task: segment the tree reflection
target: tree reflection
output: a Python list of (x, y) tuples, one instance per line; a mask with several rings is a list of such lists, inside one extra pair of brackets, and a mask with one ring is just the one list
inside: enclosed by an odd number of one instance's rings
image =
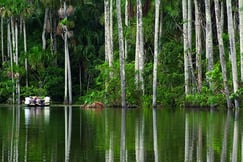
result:
[(70, 152), (71, 140), (72, 124), (72, 108), (70, 105), (69, 107), (65, 106), (65, 160), (66, 162), (69, 161)]
[(157, 125), (156, 112), (156, 108), (153, 108), (152, 112), (153, 110), (153, 139), (154, 153), (154, 161), (157, 162), (158, 162), (158, 149), (157, 134)]
[(238, 144), (238, 119), (239, 109), (236, 109), (235, 112), (234, 125), (233, 140), (232, 155), (232, 162), (236, 162), (237, 160)]
[(19, 148), (18, 150), (19, 143), (19, 139), (20, 123), (20, 108), (18, 105), (17, 107), (13, 106), (12, 126), (11, 133), (10, 155), (7, 157), (9, 157), (9, 161), (16, 162), (20, 161), (19, 160), (18, 157), (19, 159), (19, 152), (18, 154)]
[(122, 108), (121, 121), (121, 134), (120, 149), (120, 162), (125, 162), (126, 160), (126, 108)]
[(144, 113), (142, 113), (141, 120), (139, 117), (138, 120), (136, 122), (136, 135), (135, 139), (136, 151), (136, 161), (143, 162), (144, 160)]
[(228, 135), (229, 126), (230, 118), (230, 110), (228, 110), (227, 113), (226, 121), (225, 123), (224, 132), (223, 141), (221, 155), (221, 162), (225, 162), (226, 160), (227, 147)]

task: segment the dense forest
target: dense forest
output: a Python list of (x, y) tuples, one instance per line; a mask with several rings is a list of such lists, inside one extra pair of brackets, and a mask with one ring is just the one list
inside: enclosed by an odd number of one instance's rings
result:
[(186, 105), (211, 106), (240, 107), (243, 90), (241, 87), (243, 79), (243, 0), (234, 1), (228, 0), (177, 0), (171, 1), (161, 0), (56, 0), (0, 0), (0, 10), (1, 20), (0, 31), (1, 41), (0, 49), (1, 53), (0, 62), (0, 103), (9, 103), (20, 104), (26, 96), (50, 96), (53, 103), (76, 104), (84, 104), (96, 101), (100, 101), (113, 106), (145, 105), (158, 106), (181, 106)]

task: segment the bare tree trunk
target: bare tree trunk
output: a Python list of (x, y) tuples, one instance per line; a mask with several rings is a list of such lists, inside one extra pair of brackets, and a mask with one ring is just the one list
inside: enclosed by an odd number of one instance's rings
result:
[(3, 29), (3, 25), (4, 19), (5, 18), (1, 17), (1, 47), (2, 53), (1, 51), (2, 55), (2, 62), (4, 62), (5, 61), (4, 56), (4, 42)]
[(198, 4), (198, 0), (194, 0), (195, 10), (195, 27), (196, 43), (196, 59), (197, 75), (197, 79), (198, 91), (200, 92), (202, 88), (202, 68), (201, 55), (202, 51), (201, 34), (201, 18)]
[[(8, 44), (7, 42), (8, 48), (8, 53), (10, 54), (8, 54), (10, 57), (11, 70), (11, 74), (12, 88), (13, 88), (12, 93), (12, 103), (15, 104), (15, 84), (14, 77), (13, 73), (14, 75), (13, 68), (13, 61), (14, 63), (12, 48), (11, 32), (11, 27), (10, 22), (8, 22), (7, 26), (7, 30)], [(11, 21), (11, 17), (9, 20)]]
[(135, 77), (135, 81), (137, 85), (140, 85), (140, 88), (142, 91), (144, 95), (144, 80), (143, 76), (144, 62), (144, 52), (143, 39), (143, 35), (142, 18), (142, 7), (141, 0), (137, 0), (137, 28), (136, 45), (136, 50), (135, 71), (137, 72)]
[[(26, 34), (26, 24), (24, 18), (23, 20), (23, 29), (24, 43), (24, 49), (25, 55), (27, 55), (27, 47)], [(26, 78), (26, 87), (28, 87), (28, 61), (27, 56), (25, 58), (25, 64)]]
[(241, 82), (243, 82), (243, 0), (238, 0), (239, 6), (239, 22), (240, 38), (240, 59), (241, 57), (240, 61), (241, 59), (240, 65), (241, 63)]
[[(206, 48), (205, 46), (206, 50), (206, 55), (208, 67), (207, 71), (208, 69), (209, 73), (212, 69), (213, 71), (213, 47), (212, 32), (212, 28), (211, 13), (211, 9), (210, 0), (205, 0), (205, 4), (206, 20)], [(212, 88), (212, 84), (209, 80), (209, 84), (210, 88)]]
[[(15, 47), (16, 63), (17, 68), (19, 65), (19, 58), (18, 54), (19, 56), (18, 52), (19, 54), (18, 49), (18, 28), (17, 17), (15, 20), (15, 43), (16, 43)], [(16, 83), (17, 91), (16, 89), (17, 93), (17, 104), (20, 104), (21, 103), (20, 96), (20, 80), (19, 76), (20, 78), (19, 70), (15, 75), (16, 79)]]
[(193, 87), (197, 86), (196, 78), (194, 72), (193, 64), (192, 59), (192, 4), (191, 0), (188, 0), (188, 27), (187, 26), (188, 33), (187, 31), (188, 37), (188, 61), (190, 73), (191, 74), (189, 78), (191, 79), (191, 89), (195, 91), (196, 88)]
[(110, 37), (109, 28), (110, 30), (109, 25), (110, 27), (109, 18), (109, 0), (104, 0), (104, 17), (105, 21), (104, 19), (105, 23), (105, 60), (109, 63), (110, 47)]
[(118, 28), (119, 44), (119, 49), (120, 65), (120, 71), (121, 87), (121, 99), (122, 99), (121, 103), (123, 108), (127, 107), (126, 106), (126, 93), (125, 88), (126, 88), (125, 71), (125, 66), (124, 49), (124, 44), (123, 29), (122, 24), (121, 11), (121, 7), (120, 0), (116, 0), (117, 16)]
[(220, 13), (219, 2), (218, 0), (214, 0), (215, 8), (216, 21), (217, 29), (218, 44), (219, 46), (220, 59), (222, 75), (223, 79), (224, 91), (227, 103), (227, 108), (230, 108), (231, 106), (231, 102), (229, 96), (229, 92), (227, 76), (227, 72), (225, 56), (223, 40), (222, 35), (223, 37), (223, 31), (220, 29), (222, 29), (221, 24), (222, 26), (220, 19), (221, 21), (220, 15), (221, 17)]
[(45, 50), (46, 48), (46, 37), (45, 36), (46, 32), (47, 22), (48, 16), (49, 8), (45, 8), (45, 12), (44, 21), (42, 35), (42, 49)]
[[(238, 89), (238, 84), (237, 67), (237, 60), (236, 55), (235, 40), (235, 36), (233, 24), (232, 9), (232, 7), (231, 0), (226, 0), (227, 12), (228, 28), (229, 37), (230, 47), (231, 60), (232, 68), (233, 84), (234, 93), (236, 93)], [(237, 108), (239, 107), (239, 103), (237, 99), (235, 99), (235, 107)]]
[(152, 102), (153, 107), (156, 107), (157, 89), (157, 74), (158, 58), (158, 48), (159, 44), (158, 40), (159, 36), (159, 17), (160, 11), (159, 13), (160, 7), (160, 0), (156, 0), (155, 5), (155, 24), (154, 41), (154, 57), (153, 74), (153, 104)]
[(184, 47), (184, 71), (185, 87), (185, 95), (188, 95), (190, 90), (189, 89), (189, 76), (188, 59), (188, 36), (187, 31), (188, 33), (187, 26), (188, 28), (187, 21), (187, 17), (188, 19), (187, 12), (187, 2), (186, 0), (182, 0), (182, 4), (183, 20), (183, 31)]
[[(125, 3), (125, 25), (127, 29), (128, 27), (128, 0), (126, 0)], [(128, 49), (127, 45), (128, 46), (127, 42), (127, 38), (125, 36), (125, 60), (127, 57), (128, 50), (127, 47)]]
[[(65, 81), (64, 98), (64, 103), (67, 104), (72, 104), (72, 88), (71, 71), (70, 58), (69, 54), (68, 43), (68, 31), (69, 33), (67, 26), (65, 25), (63, 25), (64, 35), (64, 46), (65, 50), (64, 48), (65, 56)], [(64, 17), (67, 18), (66, 9), (67, 9), (66, 5), (66, 1), (64, 1)]]
[[(105, 19), (105, 54), (106, 60), (109, 64), (109, 67), (112, 68), (113, 64), (113, 53), (111, 48), (113, 48), (112, 42), (111, 38), (113, 33), (112, 34), (112, 29), (113, 25), (111, 24), (112, 22), (112, 14), (109, 13), (113, 11), (110, 10), (110, 6), (112, 7), (112, 4), (109, 6), (109, 0), (104, 0)], [(113, 75), (111, 70), (110, 74), (110, 78), (112, 78)]]
[[(110, 63), (112, 68), (113, 64), (113, 60), (114, 62), (113, 53), (113, 0), (110, 0), (110, 12), (109, 12), (110, 14), (109, 19), (110, 17), (109, 23), (110, 23), (109, 27), (111, 28), (109, 30), (110, 34)], [(111, 78), (113, 76), (112, 72), (111, 74)]]

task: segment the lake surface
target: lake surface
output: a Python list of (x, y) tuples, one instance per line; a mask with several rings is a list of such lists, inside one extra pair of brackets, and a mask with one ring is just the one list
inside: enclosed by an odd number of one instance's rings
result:
[(149, 108), (141, 109), (127, 109), (109, 108), (101, 110), (88, 110), (70, 106), (64, 107), (28, 108), (16, 106), (0, 106), (0, 157), (1, 161), (21, 162), (24, 161), (51, 161), (55, 162), (68, 161), (100, 161), (140, 161), (170, 162), (191, 161), (243, 161), (243, 115), (241, 110), (237, 111), (192, 109), (153, 109)]

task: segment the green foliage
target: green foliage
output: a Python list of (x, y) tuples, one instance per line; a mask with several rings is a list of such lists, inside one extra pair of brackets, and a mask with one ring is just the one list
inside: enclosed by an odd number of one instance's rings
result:
[(36, 87), (32, 86), (28, 87), (23, 87), (22, 89), (22, 93), (21, 91), (22, 98), (26, 97), (27, 96), (38, 96), (43, 97), (47, 95), (47, 91), (43, 88)]
[(186, 104), (186, 105), (201, 106), (212, 106), (210, 105), (217, 106), (221, 106), (225, 105), (225, 98), (224, 94), (220, 93), (213, 93), (208, 87), (204, 86), (201, 93), (191, 94), (193, 95), (187, 95), (185, 100)]

